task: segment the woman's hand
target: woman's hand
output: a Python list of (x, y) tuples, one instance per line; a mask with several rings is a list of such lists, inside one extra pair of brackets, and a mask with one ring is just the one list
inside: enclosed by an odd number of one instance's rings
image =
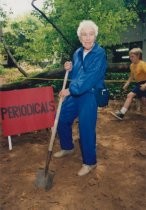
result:
[(65, 90), (61, 90), (59, 93), (59, 97), (61, 97), (65, 98), (65, 97), (70, 95), (70, 93), (69, 89), (63, 89)]
[(64, 69), (67, 71), (71, 71), (72, 69), (72, 62), (70, 61), (66, 61), (64, 65)]

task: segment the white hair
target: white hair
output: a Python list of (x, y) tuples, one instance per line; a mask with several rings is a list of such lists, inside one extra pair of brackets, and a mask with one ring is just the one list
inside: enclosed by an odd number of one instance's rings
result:
[(93, 21), (89, 20), (85, 20), (81, 21), (77, 30), (77, 34), (79, 38), (81, 36), (81, 32), (84, 28), (88, 28), (89, 27), (93, 28), (93, 29), (95, 32), (95, 36), (99, 35), (98, 34), (98, 27)]

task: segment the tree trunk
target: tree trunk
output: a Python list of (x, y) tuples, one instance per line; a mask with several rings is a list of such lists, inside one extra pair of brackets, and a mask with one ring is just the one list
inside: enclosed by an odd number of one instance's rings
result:
[(12, 60), (15, 65), (22, 74), (26, 77), (28, 77), (28, 75), (21, 66), (18, 65), (17, 62), (10, 51), (8, 47), (4, 42), (3, 40), (3, 42), (4, 48), (7, 53)]

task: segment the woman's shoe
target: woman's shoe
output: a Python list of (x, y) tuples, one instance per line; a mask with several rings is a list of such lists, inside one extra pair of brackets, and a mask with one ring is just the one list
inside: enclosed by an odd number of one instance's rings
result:
[(78, 175), (79, 176), (83, 176), (87, 174), (93, 169), (96, 167), (96, 163), (95, 165), (89, 165), (83, 164), (81, 169), (79, 170)]
[(60, 158), (68, 155), (73, 154), (74, 150), (74, 149), (70, 150), (61, 150), (57, 152), (53, 155), (55, 158)]

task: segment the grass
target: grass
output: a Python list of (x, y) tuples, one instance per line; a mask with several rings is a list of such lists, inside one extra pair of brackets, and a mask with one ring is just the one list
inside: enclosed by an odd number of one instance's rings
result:
[[(12, 83), (22, 81), (26, 78), (17, 68), (11, 68), (0, 66), (0, 77), (4, 78), (6, 84), (7, 83)], [(28, 64), (22, 64), (21, 66), (24, 70), (29, 76), (29, 77), (34, 76), (34, 75), (39, 73), (43, 71), (43, 69), (39, 68), (41, 67), (26, 65)]]

